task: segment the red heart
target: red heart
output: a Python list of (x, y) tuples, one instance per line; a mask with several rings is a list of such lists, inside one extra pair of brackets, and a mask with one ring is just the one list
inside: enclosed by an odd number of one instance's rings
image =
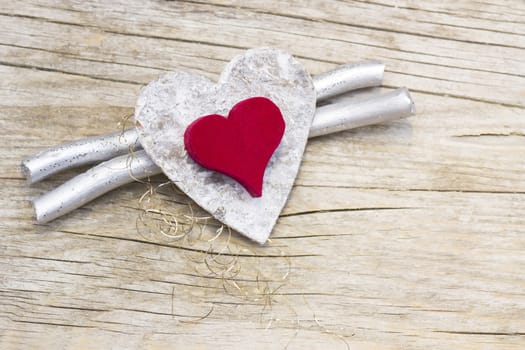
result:
[(194, 161), (208, 169), (220, 172), (231, 177), (240, 183), (254, 197), (262, 196), (263, 177), (268, 162), (281, 140), (284, 133), (285, 123), (279, 108), (269, 99), (262, 97), (252, 97), (239, 102), (231, 109), (227, 118), (217, 114), (200, 117), (190, 124), (187, 128), (184, 135), (185, 148)]

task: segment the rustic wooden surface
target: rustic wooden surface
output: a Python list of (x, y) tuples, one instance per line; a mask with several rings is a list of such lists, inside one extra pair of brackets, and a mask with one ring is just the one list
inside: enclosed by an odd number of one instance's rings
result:
[[(0, 349), (90, 349), (253, 348), (408, 349), (412, 348), (524, 349), (525, 341), (525, 4), (522, 0), (442, 1), (383, 0), (365, 1), (159, 1), (14, 0), (0, 2), (0, 131), (2, 139), (0, 205)], [(136, 224), (146, 184), (128, 185), (53, 223), (35, 225), (29, 200), (59, 184), (77, 172), (67, 172), (29, 188), (19, 172), (20, 159), (57, 143), (116, 130), (122, 117), (133, 112), (134, 102), (141, 86), (167, 70), (186, 68), (216, 78), (226, 62), (243, 49), (266, 45), (288, 49), (315, 75), (342, 63), (376, 58), (386, 62), (385, 89), (407, 85), (416, 101), (417, 115), (405, 120), (310, 140), (294, 190), (267, 247), (258, 247), (234, 235), (227, 247), (227, 234), (209, 243), (214, 231), (209, 228), (197, 242), (167, 240), (160, 236), (139, 234)], [(229, 280), (212, 274), (203, 261), (214, 263), (213, 257), (241, 271)], [(158, 195), (158, 205), (178, 207), (168, 196)], [(204, 253), (208, 247), (240, 258)], [(166, 180), (160, 177), (152, 180), (155, 185)]]

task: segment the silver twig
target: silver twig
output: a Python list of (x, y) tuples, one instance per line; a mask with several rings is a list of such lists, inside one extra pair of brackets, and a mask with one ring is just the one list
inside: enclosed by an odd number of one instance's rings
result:
[(359, 101), (349, 101), (330, 104), (317, 108), (313, 122), (310, 130), (309, 137), (314, 137), (328, 134), (364, 126), (376, 124), (398, 119), (412, 114), (416, 111), (413, 101), (410, 96), (408, 89), (404, 88), (400, 88), (391, 92)]
[(73, 210), (114, 189), (130, 182), (160, 173), (162, 171), (148, 156), (145, 151), (141, 150), (128, 155), (122, 155), (102, 163), (75, 177), (60, 186), (33, 200), (36, 219), (39, 223), (45, 223), (72, 211)]

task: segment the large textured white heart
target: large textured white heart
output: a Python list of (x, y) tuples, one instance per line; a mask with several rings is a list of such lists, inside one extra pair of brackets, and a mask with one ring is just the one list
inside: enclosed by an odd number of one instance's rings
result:
[[(136, 105), (135, 118), (141, 144), (152, 159), (173, 182), (199, 205), (220, 221), (242, 234), (260, 243), (264, 243), (268, 238), (289, 195), (299, 168), (315, 110), (316, 98), (312, 80), (302, 65), (286, 52), (271, 48), (261, 48), (248, 51), (232, 60), (225, 68), (217, 84), (205, 77), (187, 72), (173, 72), (165, 75), (147, 85), (140, 94)], [(286, 123), (285, 133), (279, 146), (268, 163), (264, 177), (262, 197), (254, 198), (236, 181), (224, 175), (202, 168), (189, 157), (185, 149), (183, 136), (187, 126), (197, 118), (211, 114), (228, 115), (229, 110), (238, 102), (254, 96), (267, 97), (279, 107)]]

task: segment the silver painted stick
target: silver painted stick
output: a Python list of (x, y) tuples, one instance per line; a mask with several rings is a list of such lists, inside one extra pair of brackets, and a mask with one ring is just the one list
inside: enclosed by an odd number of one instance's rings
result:
[(30, 158), (23, 161), (21, 166), (22, 172), (26, 177), (29, 184), (32, 184), (42, 180), (56, 173), (69, 169), (110, 159), (129, 152), (131, 147), (137, 148), (141, 148), (135, 128), (119, 132), (91, 137), (57, 146), (43, 151)]
[(318, 102), (323, 100), (346, 92), (369, 87), (379, 86), (382, 82), (385, 68), (384, 64), (378, 61), (364, 61), (356, 63), (340, 66), (333, 70), (318, 75), (313, 78), (314, 85)]
[(75, 177), (53, 190), (48, 192), (42, 196), (33, 200), (36, 219), (39, 223), (45, 223), (72, 211), (100, 196), (114, 189), (130, 182), (160, 173), (161, 169), (150, 159), (144, 150), (131, 154), (123, 155), (102, 163)]
[[(111, 190), (135, 180), (161, 173), (161, 169), (149, 158), (145, 151), (139, 151), (129, 155), (124, 155), (105, 162), (72, 179), (55, 189), (38, 198), (33, 201), (37, 221), (41, 223), (47, 222), (65, 214), (85, 204)], [(414, 112), (414, 104), (406, 88), (401, 88), (389, 93), (354, 103), (341, 103), (318, 108), (309, 137), (322, 135), (338, 131), (400, 118), (407, 116)]]
[(415, 113), (415, 107), (407, 88), (400, 88), (396, 90), (379, 96), (372, 97), (361, 101), (349, 101), (336, 103), (327, 105), (317, 108), (313, 122), (309, 134), (310, 138), (359, 127), (369, 125), (386, 122), (404, 117)]
[[(84, 139), (51, 148), (42, 152), (22, 162), (22, 171), (28, 180), (29, 185), (35, 183), (56, 173), (84, 165), (104, 161), (129, 152), (129, 147), (134, 146), (136, 150), (141, 148), (136, 130), (132, 128), (127, 130), (123, 133), (119, 132)], [(344, 65), (333, 70), (314, 77), (313, 81), (318, 101), (346, 92), (367, 87), (379, 86), (383, 80), (384, 64), (378, 61), (365, 61), (359, 63)]]

